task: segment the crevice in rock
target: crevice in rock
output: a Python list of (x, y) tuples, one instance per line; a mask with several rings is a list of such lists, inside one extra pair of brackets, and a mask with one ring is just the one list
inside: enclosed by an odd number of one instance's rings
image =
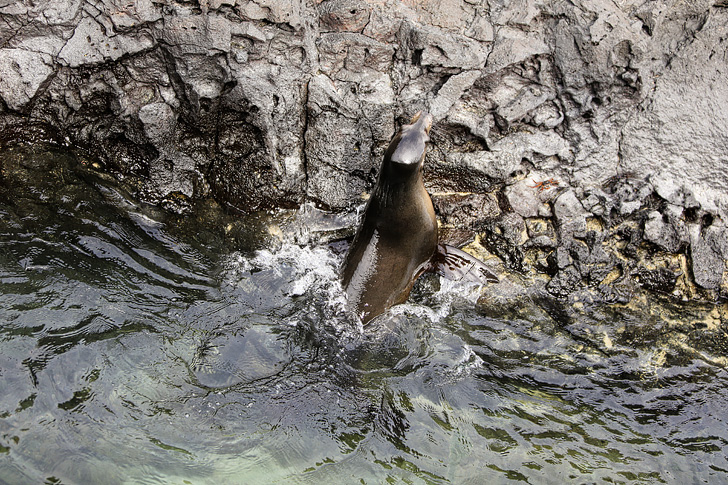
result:
[(302, 167), (304, 174), (303, 189), (304, 201), (308, 201), (309, 195), (309, 173), (308, 150), (308, 144), (307, 140), (309, 125), (309, 92), (310, 78), (302, 86), (303, 95), (302, 104), (301, 122), (302, 126), (301, 144), (302, 144), (300, 152), (301, 153)]

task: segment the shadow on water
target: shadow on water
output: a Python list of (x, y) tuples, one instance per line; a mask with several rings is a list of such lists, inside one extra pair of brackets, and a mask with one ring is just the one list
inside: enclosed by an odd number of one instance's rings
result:
[[(321, 227), (338, 237), (346, 224), (311, 210), (232, 217), (209, 202), (201, 202), (191, 216), (176, 217), (136, 201), (125, 188), (97, 173), (72, 153), (47, 148), (17, 146), (0, 154), (0, 375), (0, 482), (15, 483), (540, 483), (718, 483), (728, 481), (728, 463), (723, 451), (728, 443), (728, 381), (725, 370), (724, 307), (676, 304), (651, 298), (629, 305), (569, 304), (546, 297), (539, 289), (508, 280), (485, 291), (451, 284), (433, 276), (420, 279), (408, 303), (394, 308), (363, 331), (345, 311), (337, 276), (342, 257), (324, 243), (294, 244), (271, 235), (294, 232), (297, 241), (315, 241), (310, 228)], [(698, 347), (697, 330), (716, 336)]]

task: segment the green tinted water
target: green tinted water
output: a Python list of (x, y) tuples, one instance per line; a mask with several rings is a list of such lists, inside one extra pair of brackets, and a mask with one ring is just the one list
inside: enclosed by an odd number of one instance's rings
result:
[[(541, 298), (476, 302), (475, 290), (424, 279), (409, 302), (385, 317), (392, 330), (362, 334), (343, 311), (336, 275), (341, 258), (324, 244), (307, 246), (275, 242), (268, 229), (281, 215), (239, 218), (209, 209), (201, 219), (173, 217), (139, 203), (67, 153), (19, 147), (1, 154), (0, 208), (0, 482), (5, 483), (555, 483), (728, 483), (728, 463), (724, 451), (728, 438), (728, 377), (719, 360), (663, 343), (659, 337), (671, 324), (618, 307), (595, 307), (570, 320), (559, 302)], [(646, 325), (645, 339), (633, 336)]]

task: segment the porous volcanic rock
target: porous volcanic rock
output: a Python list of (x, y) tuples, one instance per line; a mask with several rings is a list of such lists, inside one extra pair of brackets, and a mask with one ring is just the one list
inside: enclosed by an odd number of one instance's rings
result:
[(89, 152), (107, 172), (137, 180), (143, 197), (161, 203), (173, 197), (212, 197), (235, 209), (247, 211), (312, 202), (328, 210), (351, 211), (363, 202), (375, 181), (382, 153), (397, 126), (423, 108), (436, 116), (426, 163), (426, 183), (447, 220), (483, 234), (482, 242), (516, 271), (535, 269), (554, 277), (548, 288), (561, 297), (584, 285), (630, 287), (632, 277), (681, 297), (728, 295), (727, 237), (728, 231), (728, 71), (725, 62), (728, 34), (726, 1), (609, 0), (523, 0), (509, 1), (220, 0), (200, 2), (41, 0), (37, 2), (0, 2), (0, 137), (5, 145), (49, 133)]

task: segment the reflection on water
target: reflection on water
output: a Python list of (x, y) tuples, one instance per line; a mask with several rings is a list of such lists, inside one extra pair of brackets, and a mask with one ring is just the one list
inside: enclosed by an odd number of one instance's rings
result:
[(718, 359), (703, 358), (657, 338), (670, 326), (651, 315), (648, 323), (628, 307), (591, 307), (578, 312), (534, 293), (511, 301), (477, 300), (477, 290), (424, 278), (408, 304), (395, 308), (385, 318), (389, 331), (363, 332), (345, 313), (336, 275), (341, 258), (326, 245), (275, 244), (267, 231), (282, 215), (236, 219), (221, 214), (197, 220), (175, 218), (133, 201), (124, 191), (86, 170), (69, 154), (18, 148), (2, 155), (3, 177), (0, 183), (0, 483), (290, 483), (505, 483), (719, 483), (728, 481), (728, 462), (723, 451), (728, 443), (728, 378)]

